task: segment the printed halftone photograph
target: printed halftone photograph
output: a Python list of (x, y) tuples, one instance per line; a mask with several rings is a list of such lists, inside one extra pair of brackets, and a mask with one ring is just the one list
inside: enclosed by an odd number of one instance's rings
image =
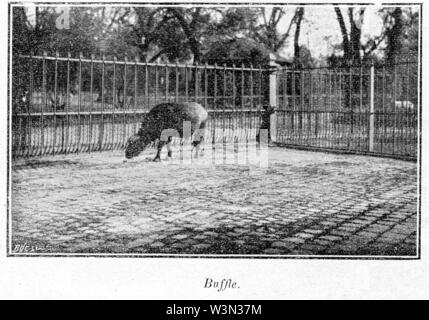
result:
[(170, 257), (188, 257), (356, 259), (419, 259), (421, 112), (421, 5), (281, 4), (158, 4), (133, 3), (111, 4), (97, 2), (80, 4), (15, 2), (9, 4), (8, 197), (7, 256)]

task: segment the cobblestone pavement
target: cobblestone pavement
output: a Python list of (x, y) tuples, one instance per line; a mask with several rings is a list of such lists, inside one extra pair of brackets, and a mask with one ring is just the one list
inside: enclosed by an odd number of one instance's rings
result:
[(294, 150), (273, 147), (269, 149), (269, 167), (263, 168), (254, 165), (222, 164), (214, 165), (200, 160), (187, 165), (177, 159), (161, 163), (150, 162), (145, 159), (155, 151), (150, 150), (126, 163), (120, 151), (49, 157), (15, 161), (12, 170), (12, 250), (16, 253), (97, 253), (196, 254), (323, 255), (415, 256), (417, 224), (417, 165), (412, 162), (361, 156), (339, 155)]

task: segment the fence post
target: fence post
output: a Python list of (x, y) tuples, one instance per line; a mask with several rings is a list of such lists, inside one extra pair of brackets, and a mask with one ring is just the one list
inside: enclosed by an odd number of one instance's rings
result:
[[(269, 69), (270, 74), (269, 75), (269, 105), (277, 109), (277, 69), (278, 65), (275, 61), (275, 56), (272, 54), (270, 54)], [(272, 142), (277, 142), (277, 115), (275, 110), (270, 116), (270, 137)]]
[(372, 62), (370, 69), (370, 103), (369, 130), (369, 152), (373, 152), (374, 150), (374, 107), (375, 87), (375, 76), (374, 65)]

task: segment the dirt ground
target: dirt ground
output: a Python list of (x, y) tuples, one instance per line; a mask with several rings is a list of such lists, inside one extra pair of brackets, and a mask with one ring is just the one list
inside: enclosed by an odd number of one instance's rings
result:
[[(146, 158), (154, 155), (155, 149), (146, 150), (141, 156), (126, 162), (122, 151), (114, 151), (50, 156), (13, 161), (12, 174), (10, 251), (13, 255), (28, 254), (63, 254), (188, 255), (297, 256), (397, 256), (412, 257), (417, 255), (417, 166), (415, 162), (363, 156), (341, 155), (270, 147), (267, 152), (268, 163), (253, 161), (257, 155), (251, 154), (250, 164), (237, 159), (250, 152), (243, 146), (233, 147), (214, 146), (223, 152), (213, 155), (211, 146), (206, 146), (204, 157), (190, 160), (186, 151), (182, 159), (177, 151), (173, 160), (153, 163)], [(223, 157), (230, 160), (223, 164)]]

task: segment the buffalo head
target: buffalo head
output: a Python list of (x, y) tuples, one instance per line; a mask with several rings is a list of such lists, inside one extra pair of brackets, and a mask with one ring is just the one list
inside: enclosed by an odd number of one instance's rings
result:
[(139, 134), (135, 134), (129, 138), (126, 144), (125, 151), (125, 158), (130, 159), (139, 155), (144, 149), (146, 145), (143, 140), (141, 136)]

